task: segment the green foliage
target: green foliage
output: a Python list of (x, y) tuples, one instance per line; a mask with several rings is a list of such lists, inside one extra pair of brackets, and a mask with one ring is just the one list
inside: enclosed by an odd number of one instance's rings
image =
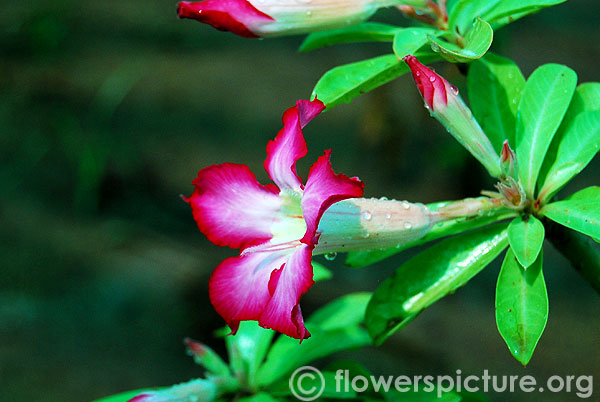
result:
[(496, 319), (499, 331), (513, 356), (524, 365), (528, 364), (533, 354), (535, 348), (545, 328), (548, 316), (548, 298), (542, 270), (543, 253), (541, 251), (534, 264), (527, 268), (522, 266), (510, 248), (505, 257), (498, 279), (496, 291)]
[[(386, 83), (408, 72), (409, 70), (406, 64), (398, 59), (395, 54), (390, 54), (336, 67), (330, 70), (321, 77), (317, 83), (312, 93), (311, 97), (317, 96), (329, 108), (341, 103), (348, 103), (354, 98)], [(430, 55), (423, 55), (422, 59), (427, 61), (434, 58)]]
[(392, 42), (396, 33), (405, 30), (396, 26), (385, 24), (370, 22), (366, 22), (361, 24), (348, 26), (343, 28), (316, 32), (309, 34), (302, 43), (299, 49), (301, 51), (309, 51), (324, 47), (351, 42), (366, 42), (371, 41)]
[(411, 321), (426, 307), (465, 284), (486, 266), (508, 246), (506, 224), (498, 224), (482, 228), (447, 239), (431, 247), (405, 263), (377, 289), (368, 305), (365, 320), (367, 328), (376, 344), (381, 344), (385, 339)]
[(470, 64), (467, 81), (469, 99), (472, 112), (496, 150), (501, 150), (504, 140), (508, 140), (510, 145), (514, 146), (517, 109), (525, 83), (525, 79), (519, 68), (512, 60), (488, 52), (484, 57)]
[(542, 215), (562, 225), (590, 236), (596, 239), (600, 239), (600, 203), (597, 199), (574, 199), (555, 202), (547, 205), (540, 211)]
[(514, 219), (510, 224), (508, 228), (508, 237), (511, 248), (520, 264), (526, 268), (533, 264), (536, 260), (542, 248), (545, 234), (544, 227), (540, 220), (531, 215), (526, 215)]
[[(466, 63), (482, 57), (487, 51), (491, 45), (493, 40), (493, 31), (491, 26), (485, 21), (478, 17), (460, 43), (453, 43), (429, 36), (429, 41), (434, 52), (439, 52), (442, 57), (449, 61), (453, 62)], [(451, 40), (455, 37), (450, 37)]]
[(568, 107), (574, 92), (577, 79), (575, 72), (565, 66), (554, 64), (546, 64), (536, 69), (531, 75), (526, 82), (517, 112), (516, 141), (516, 152), (519, 168), (519, 178), (528, 196), (533, 199), (536, 182), (543, 161), (551, 141)]
[(429, 28), (408, 28), (397, 31), (393, 40), (393, 50), (398, 59), (402, 59), (406, 55), (415, 53), (428, 42), (428, 36), (437, 34), (436, 30)]
[(549, 200), (565, 184), (584, 169), (597, 153), (600, 145), (600, 83), (585, 83), (577, 87), (565, 116), (551, 145), (541, 169), (539, 181), (540, 187), (540, 199)]

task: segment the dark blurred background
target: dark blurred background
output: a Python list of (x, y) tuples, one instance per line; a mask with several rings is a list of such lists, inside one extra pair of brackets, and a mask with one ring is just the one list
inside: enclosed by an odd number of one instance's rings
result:
[[(211, 245), (197, 229), (189, 208), (178, 196), (192, 193), (191, 182), (200, 168), (224, 162), (247, 163), (263, 183), (268, 179), (262, 167), (266, 144), (281, 127), (281, 113), (299, 98), (307, 98), (319, 77), (332, 66), (391, 52), (389, 44), (346, 45), (298, 54), (301, 37), (261, 40), (242, 39), (189, 20), (177, 20), (174, 1), (3, 0), (0, 15), (0, 371), (0, 401), (85, 401), (125, 390), (184, 381), (202, 373), (185, 354), (181, 339), (189, 335), (223, 352), (223, 342), (211, 334), (224, 324), (209, 304), (206, 281), (215, 265), (235, 252)], [(494, 294), (498, 260), (459, 292), (438, 302), (380, 348), (342, 354), (342, 358), (357, 358), (377, 374), (468, 374), (530, 374), (543, 381), (551, 375), (594, 375), (600, 383), (600, 298), (547, 243), (544, 268), (550, 296), (550, 319), (531, 363), (525, 370), (512, 358), (494, 325)], [(493, 188), (480, 166), (427, 114), (408, 75), (349, 104), (338, 106), (310, 124), (305, 131), (310, 151), (298, 168), (305, 178), (309, 166), (324, 149), (332, 148), (334, 169), (364, 179), (367, 195), (427, 202), (476, 196), (481, 188)], [(600, 41), (598, 1), (574, 0), (530, 16), (496, 32), (493, 50), (516, 60), (527, 77), (540, 63), (565, 63), (577, 71), (580, 82), (599, 80)], [(303, 299), (305, 315), (337, 296), (353, 291), (371, 291), (417, 249), (366, 269), (354, 270), (343, 266), (343, 255), (326, 264), (335, 272), (335, 279), (315, 285)], [(600, 162), (597, 158), (565, 191), (599, 183)], [(440, 63), (437, 69), (464, 91), (464, 79), (454, 66)], [(540, 394), (491, 395), (497, 401), (540, 401)], [(375, 19), (407, 24), (395, 10), (383, 10)], [(575, 395), (545, 393), (543, 400), (572, 401)]]

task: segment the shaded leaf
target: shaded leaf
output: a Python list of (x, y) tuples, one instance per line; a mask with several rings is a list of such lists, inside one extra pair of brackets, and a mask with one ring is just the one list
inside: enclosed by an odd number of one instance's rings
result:
[(313, 273), (313, 279), (316, 283), (317, 282), (330, 279), (334, 276), (333, 275), (330, 270), (318, 262), (312, 261)]
[(543, 224), (537, 218), (532, 215), (526, 215), (522, 217), (515, 218), (510, 224), (508, 228), (508, 235), (509, 243), (520, 264), (526, 268), (533, 264), (536, 260), (542, 248), (544, 239), (545, 232)]
[(264, 359), (268, 350), (275, 332), (272, 330), (260, 327), (256, 321), (242, 321), (235, 336), (226, 336), (225, 341), (229, 355), (230, 365), (235, 373), (244, 373), (244, 378), (247, 378), (250, 385), (254, 385), (255, 378), (259, 367)]
[(486, 227), (445, 240), (433, 246), (406, 262), (376, 290), (367, 308), (365, 323), (376, 344), (381, 344), (386, 338), (409, 322), (425, 308), (467, 282), (493, 260), (508, 244), (506, 224), (499, 224)]
[(309, 325), (313, 324), (324, 330), (328, 331), (343, 328), (348, 326), (357, 325), (363, 321), (367, 305), (372, 293), (364, 292), (346, 295), (335, 300), (320, 308), (312, 314), (307, 321)]
[(427, 35), (436, 35), (437, 31), (430, 28), (407, 28), (397, 32), (394, 37), (393, 42), (393, 50), (398, 59), (400, 59), (409, 54), (413, 54), (429, 41), (428, 40)]
[(128, 391), (114, 395), (95, 400), (92, 402), (127, 402), (135, 396), (144, 392), (148, 392), (157, 390), (157, 388), (153, 389), (143, 389), (131, 391)]
[(352, 42), (365, 42), (370, 41), (393, 42), (395, 33), (405, 28), (391, 25), (372, 22), (366, 22), (342, 28), (310, 33), (304, 40), (299, 49), (301, 51), (309, 51), (323, 47)]
[[(408, 66), (397, 58), (394, 54), (390, 54), (336, 67), (325, 73), (318, 81), (310, 98), (318, 97), (329, 108), (341, 103), (349, 103), (353, 98), (380, 86), (408, 72)], [(425, 64), (426, 63), (436, 59), (436, 55), (424, 54), (419, 56)]]
[(501, 150), (504, 140), (508, 140), (511, 146), (515, 145), (515, 132), (517, 109), (525, 83), (525, 79), (517, 65), (509, 59), (488, 52), (484, 57), (471, 63), (469, 69), (467, 80), (470, 107), (475, 117), (496, 150)]
[(515, 149), (519, 168), (519, 177), (528, 197), (533, 199), (536, 181), (545, 156), (554, 135), (568, 107), (574, 92), (577, 79), (575, 72), (567, 67), (556, 64), (546, 64), (536, 69), (526, 82), (517, 112), (516, 145)]
[(600, 186), (590, 186), (570, 195), (564, 200), (593, 200), (600, 201)]
[(596, 199), (589, 199), (585, 200), (579, 199), (573, 199), (569, 200), (565, 200), (552, 203), (545, 206), (541, 209), (540, 213), (550, 219), (562, 225), (585, 234), (594, 238), (600, 238), (600, 202)]
[(528, 364), (533, 354), (535, 348), (545, 328), (548, 316), (548, 298), (542, 271), (543, 254), (541, 251), (534, 264), (525, 270), (519, 263), (511, 249), (509, 249), (505, 257), (498, 279), (496, 290), (496, 318), (498, 329), (513, 356), (524, 365)]
[(490, 24), (478, 17), (474, 22), (472, 27), (468, 31), (464, 38), (464, 47), (432, 36), (428, 36), (432, 48), (434, 52), (439, 52), (442, 57), (452, 62), (466, 63), (482, 57), (487, 52), (493, 40), (493, 31)]

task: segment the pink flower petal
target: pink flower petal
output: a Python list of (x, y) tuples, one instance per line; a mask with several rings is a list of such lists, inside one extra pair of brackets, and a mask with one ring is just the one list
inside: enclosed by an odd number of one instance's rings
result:
[(272, 272), (280, 268), (286, 261), (288, 254), (284, 253), (262, 252), (256, 252), (226, 259), (214, 270), (209, 282), (209, 293), (210, 299), (215, 309), (225, 320), (235, 334), (239, 326), (239, 321), (250, 320), (258, 320), (265, 307), (270, 302), (269, 282)]
[(407, 55), (403, 59), (408, 65), (411, 70), (414, 81), (417, 85), (418, 89), (427, 105), (433, 112), (434, 108), (434, 97), (438, 97), (438, 101), (441, 101), (443, 105), (447, 105), (447, 93), (446, 88), (449, 85), (445, 79), (437, 74), (432, 70), (420, 63), (417, 58), (411, 55)]
[(229, 31), (240, 36), (254, 38), (259, 36), (252, 31), (252, 26), (258, 23), (274, 21), (272, 17), (258, 10), (246, 0), (204, 0), (206, 1), (195, 2), (183, 1), (178, 4), (178, 16), (181, 18), (188, 18), (197, 20), (201, 22), (206, 23), (222, 31)]
[(302, 209), (307, 228), (306, 232), (301, 241), (308, 244), (317, 244), (316, 232), (320, 219), (326, 209), (336, 202), (349, 198), (360, 197), (363, 195), (364, 185), (358, 178), (349, 178), (342, 174), (335, 174), (332, 169), (330, 161), (330, 150), (327, 150), (315, 163), (310, 169), (302, 200)]
[(210, 241), (219, 246), (228, 246), (234, 248), (244, 248), (266, 242), (272, 237), (270, 229), (271, 225), (277, 221), (279, 209), (281, 202), (277, 189), (273, 185), (263, 186), (258, 183), (254, 175), (247, 166), (236, 164), (222, 164), (208, 167), (200, 171), (197, 178), (193, 182), (196, 188), (193, 194), (186, 200), (192, 208), (194, 217), (201, 232), (205, 234)]
[(274, 272), (268, 285), (274, 291), (267, 305), (259, 318), (259, 326), (273, 329), (294, 338), (302, 340), (311, 336), (305, 326), (299, 305), (300, 297), (314, 284), (311, 258), (313, 246), (303, 244), (296, 249), (294, 253), (290, 255), (282, 269)]
[(286, 110), (283, 116), (283, 123), (284, 127), (280, 130), (275, 139), (271, 141), (267, 144), (267, 157), (264, 164), (266, 170), (271, 178), (281, 190), (300, 191), (302, 188), (302, 181), (297, 174), (296, 169), (296, 161), (305, 156), (307, 152), (307, 148), (302, 131), (302, 128), (325, 108), (324, 104), (320, 101), (316, 99), (312, 101), (298, 100), (295, 106)]

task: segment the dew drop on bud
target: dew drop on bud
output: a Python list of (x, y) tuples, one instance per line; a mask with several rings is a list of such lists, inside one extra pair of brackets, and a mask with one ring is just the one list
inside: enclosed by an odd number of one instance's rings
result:
[(432, 75), (429, 77), (430, 82), (432, 82), (432, 83), (436, 81), (436, 76)]
[(407, 210), (411, 208), (410, 202), (409, 204), (407, 201), (402, 201), (402, 207)]
[(368, 221), (371, 220), (372, 216), (372, 215), (369, 211), (365, 211), (362, 213), (362, 217), (363, 219)]
[(418, 78), (421, 74), (421, 72), (420, 71), (416, 71), (415, 74)]
[(389, 219), (387, 220), (391, 219), (391, 213), (387, 212), (389, 213), (386, 213), (385, 217), (387, 218), (385, 219)]
[(329, 261), (333, 261), (337, 257), (337, 253), (335, 252), (331, 252), (324, 254), (324, 258)]
[(382, 197), (380, 197), (381, 202), (382, 201), (384, 201), (388, 200), (388, 198), (384, 196)]
[(457, 87), (453, 85), (450, 85), (451, 92), (455, 95), (458, 95), (459, 91)]

